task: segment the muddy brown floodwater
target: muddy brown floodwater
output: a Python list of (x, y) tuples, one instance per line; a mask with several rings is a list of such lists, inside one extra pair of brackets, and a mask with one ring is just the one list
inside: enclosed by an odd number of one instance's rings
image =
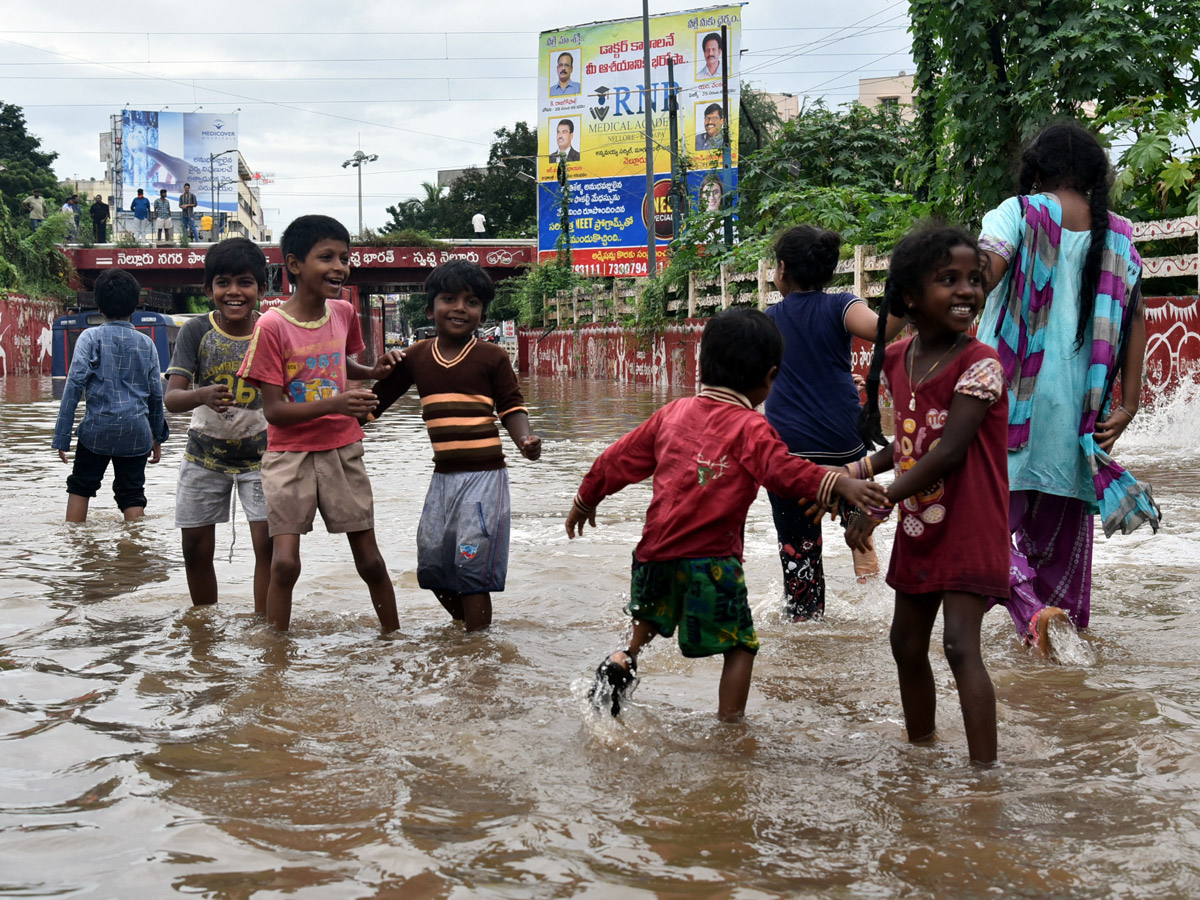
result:
[(291, 632), (281, 637), (252, 616), (250, 536), (242, 520), (229, 563), (230, 528), (218, 528), (220, 606), (191, 610), (173, 518), (174, 484), (186, 423), (177, 417), (163, 463), (150, 469), (148, 519), (127, 527), (102, 493), (85, 525), (64, 525), (66, 469), (49, 448), (57, 405), (48, 379), (0, 378), (0, 895), (26, 897), (403, 898), (1132, 897), (1200, 896), (1200, 477), (1196, 396), (1184, 396), (1135, 422), (1117, 456), (1154, 485), (1166, 519), (1163, 531), (1097, 541), (1093, 626), (1064, 665), (1032, 659), (1017, 643), (1002, 609), (984, 619), (984, 655), (997, 688), (1001, 766), (986, 772), (970, 768), (950, 671), (936, 649), (941, 739), (931, 747), (906, 745), (888, 636), (892, 597), (881, 580), (859, 586), (840, 540), (828, 540), (829, 614), (823, 623), (793, 625), (781, 616), (781, 587), (769, 508), (762, 495), (747, 521), (746, 573), (762, 643), (745, 724), (720, 726), (713, 717), (720, 660), (686, 661), (664, 640), (646, 650), (635, 700), (619, 721), (591, 714), (584, 699), (590, 674), (603, 655), (621, 645), (629, 562), (649, 495), (641, 485), (602, 504), (598, 529), (568, 544), (562, 522), (580, 478), (599, 451), (673, 394), (595, 381), (524, 381), (544, 458), (532, 465), (510, 451), (514, 518), (509, 590), (496, 599), (496, 623), (488, 634), (465, 636), (415, 583), (415, 529), (432, 462), (413, 399), (369, 432), (367, 450), (381, 545), (397, 586), (401, 631), (383, 639), (343, 539), (316, 532), (305, 539)]

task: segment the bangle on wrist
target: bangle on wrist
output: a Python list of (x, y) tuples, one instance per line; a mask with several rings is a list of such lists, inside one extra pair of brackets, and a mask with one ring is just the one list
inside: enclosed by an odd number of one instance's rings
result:
[(868, 479), (873, 480), (875, 475), (870, 455), (867, 455), (863, 460)]
[(1118, 409), (1124, 412), (1129, 418), (1132, 421), (1136, 414), (1136, 412), (1131, 411), (1122, 404), (1118, 405)]

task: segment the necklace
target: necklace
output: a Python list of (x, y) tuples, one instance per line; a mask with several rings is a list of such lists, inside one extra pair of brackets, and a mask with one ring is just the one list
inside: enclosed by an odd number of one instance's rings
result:
[(473, 336), (453, 359), (449, 359), (444, 356), (439, 349), (436, 337), (435, 336), (433, 346), (433, 355), (435, 359), (442, 367), (447, 368), (453, 367), (463, 360), (476, 343), (477, 339)]
[(955, 340), (947, 350), (933, 364), (919, 381), (913, 382), (913, 370), (916, 353), (916, 344), (920, 337), (915, 338), (908, 361), (908, 374), (910, 386), (910, 392), (909, 411), (916, 411), (916, 390), (927, 381), (943, 360), (958, 346), (961, 335), (956, 336)]

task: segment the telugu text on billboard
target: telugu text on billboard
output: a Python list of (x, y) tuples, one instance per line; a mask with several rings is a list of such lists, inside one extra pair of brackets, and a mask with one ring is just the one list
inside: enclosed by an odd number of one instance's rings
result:
[(157, 197), (161, 189), (166, 189), (173, 203), (185, 183), (189, 183), (200, 208), (209, 209), (219, 186), (222, 194), (218, 208), (231, 212), (237, 210), (237, 115), (182, 113), (128, 109), (122, 111), (122, 149), (123, 195), (127, 204), (140, 187), (150, 199)]
[[(539, 260), (553, 258), (562, 232), (560, 160), (566, 165), (569, 233), (574, 269), (582, 274), (609, 276), (646, 275), (649, 229), (653, 228), (660, 248), (675, 237), (669, 202), (671, 175), (668, 60), (673, 61), (677, 106), (678, 150), (686, 164), (689, 200), (713, 209), (726, 205), (725, 196), (736, 184), (741, 6), (729, 6), (657, 16), (650, 18), (650, 68), (654, 181), (653, 195), (647, 203), (643, 23), (639, 17), (542, 32), (539, 42)], [(728, 59), (728, 110), (722, 98), (721, 63), (723, 49)], [(724, 125), (728, 124), (732, 168), (723, 172)], [(721, 26), (726, 26), (725, 48), (722, 43)], [(659, 267), (665, 265), (664, 254), (658, 253)]]

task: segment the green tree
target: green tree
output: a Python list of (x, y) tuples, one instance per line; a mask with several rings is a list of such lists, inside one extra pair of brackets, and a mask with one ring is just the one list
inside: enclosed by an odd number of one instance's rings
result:
[(39, 149), (42, 141), (29, 133), (22, 108), (16, 105), (0, 102), (0, 167), (0, 190), (3, 194), (3, 201), (9, 213), (16, 219), (22, 218), (20, 203), (29, 196), (33, 188), (40, 188), (47, 199), (47, 209), (57, 209), (59, 205), (54, 199), (58, 197), (57, 179), (50, 166), (59, 154)]
[(523, 122), (518, 122), (511, 128), (503, 127), (495, 131), (486, 166), (467, 169), (446, 191), (428, 183), (423, 184), (425, 197), (410, 199), (386, 209), (393, 219), (382, 229), (384, 234), (408, 230), (443, 238), (472, 236), (471, 218), (477, 213), (484, 213), (490, 235), (501, 237), (535, 237), (537, 228), (536, 185), (517, 173), (533, 178), (536, 171), (537, 134)]
[(918, 190), (942, 211), (973, 224), (1012, 191), (1011, 166), (1023, 142), (1051, 117), (1082, 114), (1092, 102), (1099, 117), (1135, 98), (1146, 98), (1152, 109), (1180, 114), (1200, 104), (1200, 88), (1195, 63), (1200, 41), (1195, 0), (1157, 0), (1152, 4), (1130, 4), (1122, 0), (1044, 0), (1015, 4), (1006, 0), (909, 0), (916, 67), (917, 145), (910, 171)]

